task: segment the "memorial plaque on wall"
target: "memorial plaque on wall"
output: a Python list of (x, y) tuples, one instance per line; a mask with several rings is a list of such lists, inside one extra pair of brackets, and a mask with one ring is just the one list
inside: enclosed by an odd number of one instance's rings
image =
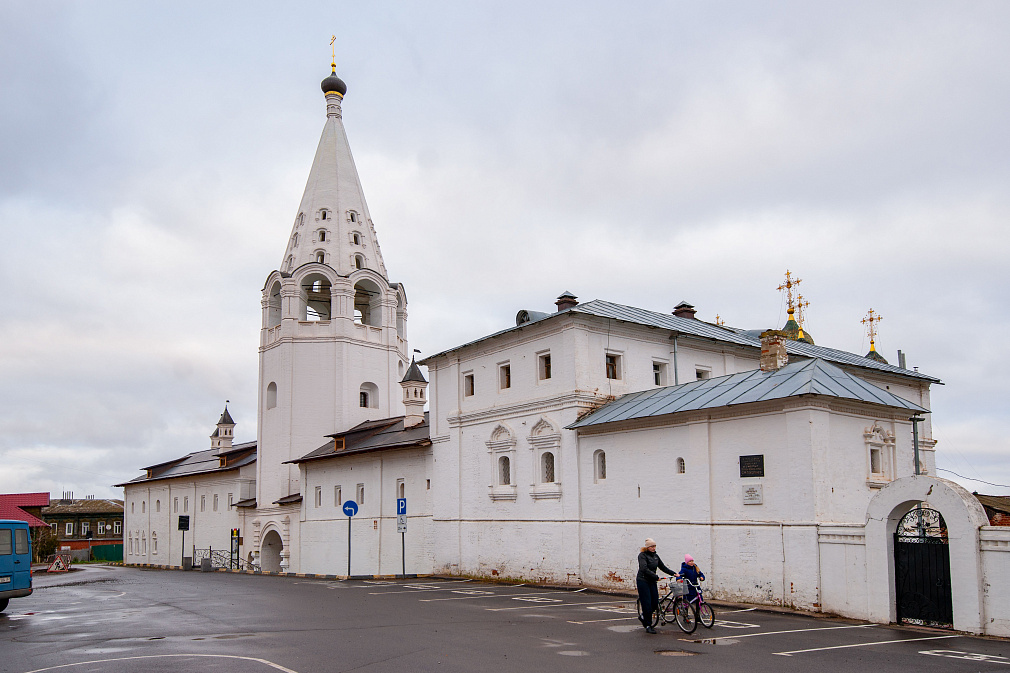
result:
[(740, 477), (764, 477), (764, 454), (748, 455), (739, 457), (740, 473)]
[(748, 505), (759, 505), (763, 504), (763, 484), (751, 484), (743, 486), (743, 504)]

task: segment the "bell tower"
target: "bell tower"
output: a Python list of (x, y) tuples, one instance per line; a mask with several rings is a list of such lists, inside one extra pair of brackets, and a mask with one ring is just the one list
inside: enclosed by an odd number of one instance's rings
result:
[(262, 292), (262, 321), (259, 354), (259, 385), (257, 483), (258, 531), (276, 517), (298, 516), (299, 469), (285, 462), (302, 456), (326, 443), (326, 435), (345, 430), (367, 420), (376, 420), (405, 414), (400, 382), (409, 362), (406, 330), (407, 304), (404, 287), (389, 280), (342, 121), (342, 105), (348, 87), (334, 70), (320, 83), (327, 108), (323, 130), (278, 268), (267, 276)]

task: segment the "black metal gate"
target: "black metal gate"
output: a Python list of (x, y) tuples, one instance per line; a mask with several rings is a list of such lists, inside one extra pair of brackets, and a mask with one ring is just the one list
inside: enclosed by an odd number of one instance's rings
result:
[(899, 623), (904, 623), (948, 628), (952, 628), (952, 603), (950, 565), (947, 528), (939, 511), (919, 506), (908, 512), (899, 523), (894, 537), (897, 619)]

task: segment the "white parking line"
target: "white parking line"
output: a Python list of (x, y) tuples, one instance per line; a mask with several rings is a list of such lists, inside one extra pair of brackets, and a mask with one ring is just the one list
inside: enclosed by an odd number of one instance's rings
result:
[(147, 659), (182, 657), (194, 657), (213, 658), (234, 659), (260, 663), (285, 673), (298, 673), (293, 670), (265, 659), (235, 655), (213, 654), (197, 654), (172, 654), (150, 655), (133, 656), (81, 662), (59, 665), (34, 670), (27, 673), (38, 673), (71, 667), (103, 663)]
[(637, 617), (625, 617), (623, 618), (617, 618), (603, 619), (580, 621), (574, 621), (568, 620), (568, 623), (580, 625), (603, 622), (621, 621), (630, 620), (637, 620)]
[[(562, 603), (554, 603), (547, 605), (538, 605), (537, 609), (553, 608), (558, 607), (584, 606), (601, 605), (610, 605), (614, 603), (609, 601), (608, 602), (596, 603), (584, 602)], [(486, 608), (486, 610), (491, 611), (529, 610), (531, 606), (517, 606), (519, 607), (497, 608)]]
[[(859, 625), (828, 627), (822, 627), (806, 629), (801, 629), (778, 631), (743, 634), (735, 634), (731, 636), (726, 636), (707, 639), (704, 639), (705, 643), (725, 639), (737, 639), (751, 637), (807, 632), (829, 630), (868, 628), (877, 627), (877, 624), (864, 624)], [(694, 639), (681, 639), (690, 642), (699, 642)]]
[(757, 608), (747, 608), (749, 609), (727, 610), (719, 610), (719, 614), (725, 614), (754, 611)]
[(794, 654), (818, 651), (862, 647), (895, 643), (914, 642), (919, 641), (943, 639), (957, 638), (962, 636), (956, 635), (946, 635), (942, 636), (927, 637), (906, 639), (889, 640), (866, 643), (862, 643), (815, 648), (793, 651), (772, 653), (781, 656), (791, 656)]
[(558, 592), (552, 591), (547, 592), (542, 592), (513, 595), (507, 594), (501, 594), (478, 596), (467, 596), (431, 599), (420, 599), (420, 602), (431, 602), (457, 600), (464, 600), (498, 598), (511, 598), (517, 596), (535, 596), (542, 595), (555, 594)]

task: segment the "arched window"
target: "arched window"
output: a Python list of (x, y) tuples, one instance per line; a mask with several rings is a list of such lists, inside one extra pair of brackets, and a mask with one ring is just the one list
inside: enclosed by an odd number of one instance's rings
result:
[(155, 507), (155, 511), (158, 513), (160, 513), (160, 499), (158, 500), (156, 500)]
[(683, 457), (677, 457), (677, 474), (686, 474), (686, 465), (685, 461)]
[(355, 255), (354, 260), (355, 269), (360, 269), (364, 268), (365, 261), (363, 255)]
[(152, 531), (151, 540), (152, 550), (152, 554), (158, 554), (158, 548), (157, 533)]
[(328, 216), (328, 213), (325, 209), (321, 211), (320, 215), (320, 219), (325, 220), (326, 220)]
[(310, 321), (324, 321), (330, 319), (332, 297), (331, 296), (331, 286), (329, 280), (319, 275), (314, 274), (305, 278), (302, 282), (301, 290), (302, 294), (302, 313), (299, 319)]
[(378, 389), (377, 385), (371, 382), (366, 382), (361, 384), (359, 391), (359, 406), (362, 408), (378, 408)]
[(543, 452), (541, 460), (541, 479), (543, 483), (555, 483), (555, 458), (553, 452)]
[(511, 483), (510, 460), (508, 456), (501, 456), (498, 461), (499, 485), (510, 485)]
[(397, 486), (397, 498), (401, 499), (405, 498), (405, 483), (401, 478)]
[(382, 291), (372, 280), (362, 279), (354, 285), (354, 322), (378, 327), (382, 325)]
[(293, 264), (293, 256), (288, 256), (285, 263), (285, 272), (289, 272), (292, 270)]
[(356, 213), (352, 210), (349, 214), (350, 221), (354, 223), (358, 222)]
[(146, 513), (146, 501), (142, 501), (142, 513)]
[(282, 318), (281, 284), (276, 281), (271, 288), (267, 301), (268, 305), (267, 310), (267, 328), (279, 326)]
[(352, 243), (355, 245), (359, 245), (361, 244), (361, 240), (360, 235), (358, 232), (353, 232), (352, 235)]
[(605, 451), (599, 450), (594, 453), (594, 475), (596, 481), (605, 480), (606, 478), (606, 456)]
[(317, 251), (315, 255), (315, 261), (318, 263), (325, 263), (325, 253), (322, 251)]
[(134, 550), (133, 545), (134, 541), (132, 536), (132, 532), (131, 532), (128, 537), (128, 544), (129, 554), (132, 555), (134, 554)]
[(326, 230), (320, 230), (318, 233), (318, 240), (321, 242), (325, 242), (327, 239), (327, 234)]
[(267, 387), (266, 392), (266, 408), (269, 409), (275, 408), (277, 404), (277, 386), (275, 382), (270, 382)]
[(291, 247), (296, 247), (298, 246), (299, 236), (297, 232), (293, 234), (291, 241)]

